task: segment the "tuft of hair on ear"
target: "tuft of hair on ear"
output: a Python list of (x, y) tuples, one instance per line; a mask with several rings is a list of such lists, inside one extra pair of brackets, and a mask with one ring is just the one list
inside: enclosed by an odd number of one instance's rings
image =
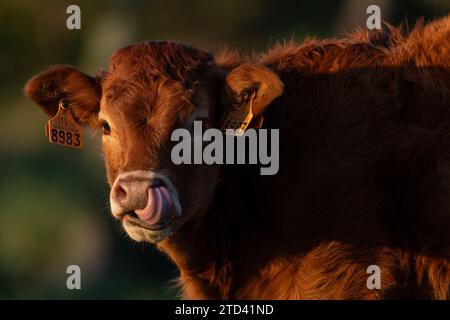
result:
[(222, 49), (218, 50), (216, 54), (214, 56), (214, 60), (215, 64), (221, 68), (226, 70), (229, 71), (236, 67), (237, 66), (242, 63), (242, 59), (240, 54), (238, 50), (233, 48), (227, 47), (223, 47)]
[(94, 113), (98, 113), (101, 94), (101, 87), (96, 78), (92, 77), (81, 72), (74, 67), (67, 65), (60, 65), (42, 72), (30, 79), (25, 86), (24, 93), (41, 107), (45, 113), (52, 117), (58, 110), (58, 103), (61, 99), (65, 100), (69, 109), (72, 113), (74, 117), (80, 124), (85, 125), (92, 122)]

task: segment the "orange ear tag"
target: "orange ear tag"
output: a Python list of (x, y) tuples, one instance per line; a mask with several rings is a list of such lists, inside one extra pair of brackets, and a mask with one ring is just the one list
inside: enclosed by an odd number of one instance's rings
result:
[(249, 125), (254, 115), (252, 111), (253, 105), (253, 101), (255, 96), (255, 92), (253, 92), (248, 104), (230, 111), (222, 126), (221, 131), (225, 134), (227, 129), (233, 129), (233, 135), (238, 136), (242, 136)]
[(58, 110), (55, 116), (48, 121), (45, 126), (45, 131), (46, 135), (51, 143), (62, 145), (67, 147), (82, 148), (83, 146), (83, 142), (82, 129), (78, 123), (74, 119), (71, 113), (64, 107), (62, 99), (58, 104)]

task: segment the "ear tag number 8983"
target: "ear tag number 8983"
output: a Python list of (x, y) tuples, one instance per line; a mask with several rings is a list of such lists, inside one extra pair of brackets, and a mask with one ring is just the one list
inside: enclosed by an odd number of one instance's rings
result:
[(58, 110), (55, 116), (49, 120), (45, 126), (45, 133), (48, 138), (50, 143), (58, 144), (69, 147), (79, 148), (83, 148), (83, 142), (82, 129), (78, 123), (74, 119), (70, 111), (69, 112), (63, 103), (63, 100), (60, 100), (58, 106)]

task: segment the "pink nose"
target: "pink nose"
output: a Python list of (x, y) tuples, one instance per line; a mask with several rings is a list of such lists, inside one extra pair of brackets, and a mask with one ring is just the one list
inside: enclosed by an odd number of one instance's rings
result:
[(120, 220), (126, 213), (146, 206), (148, 189), (157, 182), (155, 180), (139, 177), (139, 176), (127, 173), (129, 174), (119, 175), (112, 186), (110, 196), (111, 208), (113, 215)]

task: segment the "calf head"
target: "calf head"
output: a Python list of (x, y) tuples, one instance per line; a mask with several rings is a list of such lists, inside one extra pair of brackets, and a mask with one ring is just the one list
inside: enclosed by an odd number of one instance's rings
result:
[(109, 70), (93, 78), (70, 66), (58, 66), (45, 71), (32, 78), (26, 85), (25, 92), (32, 99), (51, 117), (58, 111), (58, 102), (64, 98), (68, 109), (79, 124), (102, 130), (102, 147), (105, 158), (108, 181), (111, 187), (110, 198), (112, 215), (121, 221), (129, 236), (135, 240), (155, 243), (164, 239), (187, 221), (201, 219), (210, 206), (220, 174), (220, 165), (173, 165), (170, 156), (173, 143), (170, 138), (174, 129), (185, 128), (192, 131), (194, 120), (201, 120), (204, 127), (218, 127), (220, 122), (234, 105), (254, 92), (253, 112), (257, 117), (271, 101), (282, 93), (282, 84), (276, 75), (264, 66), (246, 63), (226, 68), (215, 62), (212, 55), (186, 46), (170, 42), (148, 42), (121, 49), (112, 56)]

